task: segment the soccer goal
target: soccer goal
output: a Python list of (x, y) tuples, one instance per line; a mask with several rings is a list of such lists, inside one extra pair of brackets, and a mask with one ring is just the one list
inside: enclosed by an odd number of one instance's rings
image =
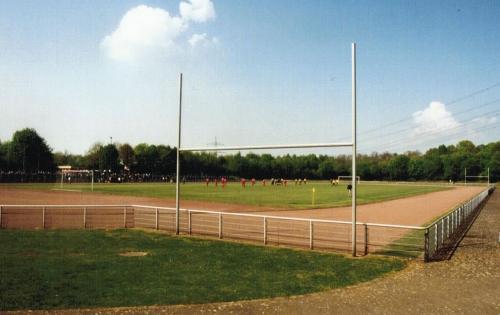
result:
[[(342, 179), (347, 179), (349, 182), (352, 181), (352, 176), (338, 176), (337, 181), (339, 183), (340, 183)], [(356, 176), (356, 180), (359, 185), (360, 182), (360, 176)]]
[[(91, 170), (74, 170), (67, 166), (59, 167), (60, 172), (59, 172), (56, 185), (58, 184), (56, 189), (60, 190), (77, 191), (81, 191), (81, 184), (85, 183), (90, 184), (90, 190), (93, 191), (94, 185), (94, 172)], [(79, 185), (76, 188), (73, 184)]]

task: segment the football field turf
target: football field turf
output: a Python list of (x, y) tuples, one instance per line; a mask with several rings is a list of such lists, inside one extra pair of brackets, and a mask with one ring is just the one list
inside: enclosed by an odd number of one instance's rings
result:
[[(300, 209), (305, 208), (319, 208), (345, 206), (351, 204), (351, 198), (348, 194), (346, 182), (332, 187), (328, 181), (310, 181), (306, 184), (299, 185), (289, 182), (287, 186), (272, 186), (267, 182), (265, 187), (259, 182), (253, 186), (247, 182), (245, 189), (238, 183), (228, 183), (224, 189), (220, 184), (216, 187), (212, 182), (208, 186), (204, 183), (191, 183), (181, 184), (181, 200), (192, 200), (236, 204)], [(358, 204), (362, 204), (395, 199), (447, 189), (447, 186), (437, 185), (399, 184), (382, 184), (362, 183), (357, 186), (357, 198)], [(107, 183), (105, 184), (94, 184), (94, 192), (108, 194), (175, 199), (175, 184), (167, 183)], [(12, 187), (38, 189), (60, 189), (59, 184), (15, 184), (8, 185)], [(65, 184), (64, 189), (90, 192), (91, 184)]]

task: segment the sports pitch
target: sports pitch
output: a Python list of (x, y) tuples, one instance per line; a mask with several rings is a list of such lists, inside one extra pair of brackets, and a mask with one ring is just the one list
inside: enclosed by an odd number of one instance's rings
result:
[[(346, 182), (333, 187), (328, 181), (311, 181), (304, 185), (296, 185), (290, 182), (287, 186), (272, 186), (267, 183), (265, 187), (260, 183), (256, 183), (254, 187), (248, 183), (244, 189), (239, 183), (229, 183), (223, 188), (220, 184), (216, 187), (212, 181), (208, 186), (204, 183), (187, 183), (181, 185), (181, 200), (213, 202), (229, 204), (249, 205), (253, 206), (295, 209), (318, 208), (326, 208), (346, 206), (351, 204), (351, 198), (348, 194)], [(357, 190), (357, 204), (363, 204), (391, 200), (449, 189), (447, 185), (397, 184), (382, 184), (360, 183)], [(94, 192), (116, 195), (175, 199), (175, 185), (167, 183), (128, 183), (120, 184), (94, 184)], [(4, 187), (11, 187), (49, 190), (62, 188), (57, 184), (28, 184), (4, 185)], [(89, 183), (83, 184), (65, 184), (62, 189), (74, 191), (90, 192), (91, 188)]]

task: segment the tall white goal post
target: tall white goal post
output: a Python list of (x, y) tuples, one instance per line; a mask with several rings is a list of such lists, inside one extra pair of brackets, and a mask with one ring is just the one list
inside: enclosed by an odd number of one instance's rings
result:
[(218, 147), (181, 147), (182, 104), (183, 75), (180, 72), (179, 79), (179, 96), (178, 119), (178, 131), (176, 171), (176, 207), (175, 224), (176, 234), (179, 234), (179, 224), (180, 202), (181, 193), (180, 186), (180, 152), (189, 152), (195, 151), (199, 152), (208, 151), (214, 152), (221, 151), (259, 150), (278, 149), (305, 148), (321, 148), (352, 147), (352, 229), (351, 233), (352, 239), (352, 255), (356, 257), (356, 119), (356, 44), (353, 42), (351, 46), (352, 54), (352, 142), (334, 143), (336, 142), (328, 143), (288, 144), (264, 145), (234, 146)]

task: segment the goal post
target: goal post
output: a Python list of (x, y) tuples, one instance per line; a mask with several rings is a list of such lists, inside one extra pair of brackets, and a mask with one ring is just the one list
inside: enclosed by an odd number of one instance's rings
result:
[(469, 178), (469, 183), (471, 182), (470, 179), (483, 179), (483, 178), (487, 180), (487, 184), (489, 187), (490, 183), (490, 170), (491, 169), (487, 168), (487, 175), (467, 175), (467, 168), (465, 168), (464, 171), (464, 185), (467, 185), (468, 182), (467, 181)]
[[(339, 184), (342, 180), (343, 179), (347, 179), (350, 183), (352, 180), (352, 176), (338, 176), (337, 181)], [(356, 177), (356, 181), (359, 185), (360, 181), (360, 176), (356, 176), (355, 179)]]
[(67, 187), (72, 184), (81, 184), (86, 183), (90, 184), (90, 190), (93, 191), (94, 189), (94, 170), (74, 170), (70, 168), (66, 167), (59, 167), (60, 172), (58, 173), (59, 177), (57, 178), (56, 185), (60, 190), (67, 189), (71, 189)]
[(356, 107), (357, 103), (356, 94), (356, 43), (352, 43), (351, 46), (352, 99), (351, 97), (352, 121), (351, 127), (352, 139), (350, 142), (338, 142), (316, 143), (294, 144), (261, 145), (239, 146), (230, 146), (209, 148), (203, 147), (183, 147), (181, 142), (182, 128), (181, 130), (182, 123), (183, 77), (181, 72), (179, 76), (179, 95), (177, 140), (176, 169), (176, 196), (175, 219), (175, 233), (177, 236), (180, 232), (180, 207), (181, 191), (179, 182), (181, 169), (180, 160), (180, 153), (192, 151), (209, 151), (213, 152), (234, 150), (238, 151), (245, 150), (296, 149), (303, 148), (330, 148), (343, 147), (352, 149), (352, 157), (351, 161), (352, 165), (352, 182), (351, 205), (351, 239), (352, 255), (356, 257), (357, 253), (356, 247), (357, 241), (357, 229), (356, 188), (357, 184), (356, 179), (356, 168), (357, 146), (356, 135), (357, 137), (357, 122)]

